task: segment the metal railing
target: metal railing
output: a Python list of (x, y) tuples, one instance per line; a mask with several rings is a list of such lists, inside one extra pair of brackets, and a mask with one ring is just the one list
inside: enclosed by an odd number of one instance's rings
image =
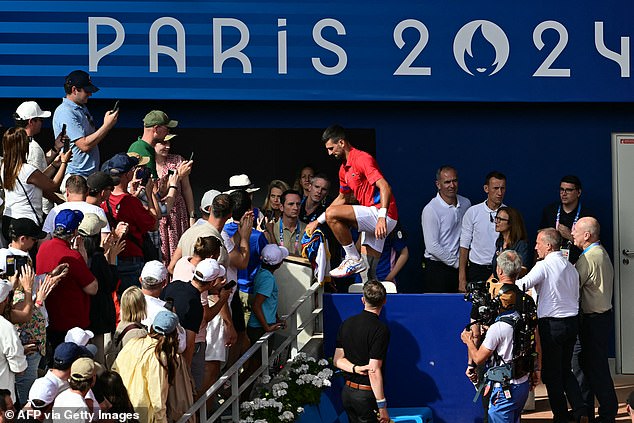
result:
[[(261, 374), (268, 375), (270, 363), (279, 358), (289, 345), (291, 358), (295, 357), (299, 351), (297, 339), (300, 333), (312, 325), (318, 330), (323, 329), (322, 314), (323, 310), (322, 299), (323, 289), (318, 282), (310, 286), (305, 293), (292, 306), (287, 315), (282, 317), (290, 331), (289, 336), (269, 355), (268, 339), (276, 332), (267, 332), (230, 368), (199, 398), (181, 418), (177, 423), (186, 423), (198, 414), (197, 422), (214, 422), (224, 415), (226, 409), (231, 408), (231, 422), (239, 422), (240, 396)], [(226, 382), (230, 382), (231, 390), (231, 395), (216, 409), (214, 413), (207, 417), (207, 401), (223, 388)], [(261, 366), (245, 380), (240, 383), (239, 378), (241, 369), (250, 358), (257, 353), (261, 353)], [(298, 309), (308, 301), (311, 301), (311, 314), (298, 325)]]

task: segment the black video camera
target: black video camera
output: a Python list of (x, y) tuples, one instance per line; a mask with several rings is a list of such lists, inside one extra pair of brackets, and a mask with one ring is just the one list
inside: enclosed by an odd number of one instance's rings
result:
[(464, 300), (472, 303), (473, 307), (472, 318), (476, 320), (468, 325), (467, 329), (473, 324), (477, 323), (489, 326), (494, 323), (495, 319), (498, 315), (500, 310), (500, 302), (499, 298), (492, 298), (489, 291), (489, 284), (487, 281), (468, 282), (464, 296)]

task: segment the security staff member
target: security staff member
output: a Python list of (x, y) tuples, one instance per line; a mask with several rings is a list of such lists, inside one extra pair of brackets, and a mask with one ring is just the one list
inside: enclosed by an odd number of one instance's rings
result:
[(387, 409), (387, 404), (384, 394), (382, 368), (386, 356), (390, 334), (386, 324), (379, 320), (380, 313), (386, 302), (386, 291), (383, 285), (375, 280), (370, 280), (364, 285), (362, 301), (364, 305), (364, 309), (361, 313), (350, 318), (343, 322), (338, 332), (335, 352), (333, 361), (335, 366), (344, 371), (345, 385), (342, 392), (342, 398), (343, 406), (351, 423), (370, 422), (388, 423), (390, 420)]

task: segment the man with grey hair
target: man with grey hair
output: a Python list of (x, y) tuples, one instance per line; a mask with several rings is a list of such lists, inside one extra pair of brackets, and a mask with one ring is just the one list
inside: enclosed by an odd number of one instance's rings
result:
[(581, 312), (579, 340), (574, 352), (573, 361), (573, 369), (581, 388), (584, 401), (589, 410), (594, 410), (594, 396), (599, 402), (599, 418), (601, 422), (614, 422), (618, 409), (618, 402), (610, 372), (608, 348), (612, 322), (612, 299), (614, 270), (607, 251), (600, 243), (600, 224), (594, 217), (582, 217), (572, 229), (573, 244), (582, 251), (575, 265), (578, 272), (581, 292)]
[(535, 249), (539, 260), (527, 275), (516, 281), (517, 285), (525, 290), (535, 288), (539, 298), (537, 309), (539, 333), (543, 355), (542, 380), (546, 386), (554, 422), (568, 422), (568, 410), (566, 400), (570, 403), (577, 421), (587, 421), (587, 412), (579, 386), (571, 370), (571, 362), (578, 331), (579, 293), (579, 275), (572, 264), (560, 252), (561, 236), (555, 228), (546, 228), (538, 232)]
[[(521, 413), (529, 393), (529, 388), (539, 382), (540, 354), (535, 362), (525, 360), (525, 357), (530, 357), (535, 351), (539, 351), (539, 342), (535, 342), (535, 347), (526, 348), (516, 344), (518, 338), (525, 339), (522, 330), (525, 325), (535, 330), (535, 305), (531, 297), (520, 291), (514, 283), (522, 268), (522, 261), (515, 250), (506, 250), (499, 255), (496, 261), (496, 271), (502, 284), (497, 295), (500, 301), (500, 313), (488, 330), (482, 345), (478, 346), (473, 332), (465, 329), (461, 335), (462, 341), (467, 345), (470, 363), (466, 373), (470, 380), (475, 383), (481, 375), (476, 372), (477, 366), (490, 362), (488, 375), (495, 369), (499, 370), (502, 365), (512, 363), (512, 377), (507, 384), (494, 383), (489, 397), (490, 403), (486, 409), (489, 421), (519, 422)], [(493, 383), (492, 376), (486, 379), (486, 383)]]

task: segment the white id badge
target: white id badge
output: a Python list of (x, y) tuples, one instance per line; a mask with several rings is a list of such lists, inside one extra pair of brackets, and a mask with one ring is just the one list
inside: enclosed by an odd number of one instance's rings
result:
[(570, 250), (566, 248), (563, 248), (559, 251), (561, 251), (563, 257), (567, 260), (568, 260), (569, 256)]

